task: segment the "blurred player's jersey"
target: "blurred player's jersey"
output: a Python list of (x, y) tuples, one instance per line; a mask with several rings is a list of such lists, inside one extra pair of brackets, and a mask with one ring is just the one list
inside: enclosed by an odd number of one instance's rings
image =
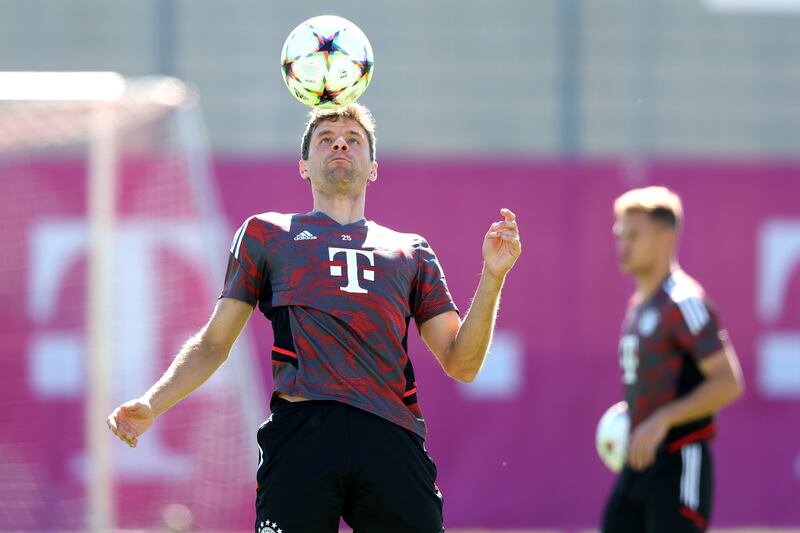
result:
[[(684, 272), (679, 270), (669, 276), (654, 295), (645, 301), (631, 300), (622, 328), (620, 343), (620, 358), (632, 430), (662, 405), (689, 393), (705, 379), (697, 364), (704, 358), (722, 349), (726, 334), (720, 327), (716, 313), (707, 300), (701, 286)], [(714, 436), (713, 416), (672, 428), (665, 439), (666, 450), (673, 451), (688, 443), (708, 440)]]
[(413, 367), (407, 353), (408, 326), (412, 316), (419, 324), (443, 312), (456, 310), (437, 259), (427, 242), (419, 235), (399, 233), (363, 219), (343, 226), (321, 212), (303, 214), (266, 213), (249, 218), (234, 236), (222, 296), (238, 299), (258, 307), (272, 323), (275, 341), (272, 350), (272, 366), (275, 392), (313, 399), (341, 401), (385, 418), (424, 437), (425, 425), (418, 403)]

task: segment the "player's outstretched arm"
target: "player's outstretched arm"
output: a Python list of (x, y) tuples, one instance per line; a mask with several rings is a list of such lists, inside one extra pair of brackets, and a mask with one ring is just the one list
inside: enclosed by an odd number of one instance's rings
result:
[(218, 302), (208, 323), (195, 335), (187, 341), (162, 377), (141, 397), (127, 402), (117, 407), (107, 419), (107, 424), (113, 433), (130, 446), (135, 448), (139, 438), (153, 423), (157, 417), (197, 388), (208, 379), (227, 358), (231, 348), (253, 311), (253, 307), (242, 301), (229, 298), (222, 298)]
[(509, 209), (501, 209), (504, 220), (492, 224), (484, 238), (483, 245), (484, 268), (470, 308), (462, 322), (455, 312), (443, 313), (423, 323), (420, 327), (421, 336), (436, 356), (449, 376), (464, 382), (471, 382), (480, 370), (486, 355), (494, 327), (501, 290), (506, 276), (521, 254), (521, 244), (515, 215)]

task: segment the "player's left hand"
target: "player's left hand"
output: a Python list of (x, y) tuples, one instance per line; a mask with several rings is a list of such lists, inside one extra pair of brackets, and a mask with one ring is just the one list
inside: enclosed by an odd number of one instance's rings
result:
[(485, 236), (482, 249), (485, 269), (498, 278), (503, 278), (512, 267), (521, 254), (521, 245), (518, 227), (515, 214), (508, 209), (503, 208), (500, 212), (505, 220), (493, 223)]
[(670, 426), (665, 418), (656, 412), (645, 420), (636, 428), (631, 436), (628, 451), (628, 463), (633, 470), (640, 471), (644, 470), (654, 462), (656, 453), (658, 448), (666, 436)]

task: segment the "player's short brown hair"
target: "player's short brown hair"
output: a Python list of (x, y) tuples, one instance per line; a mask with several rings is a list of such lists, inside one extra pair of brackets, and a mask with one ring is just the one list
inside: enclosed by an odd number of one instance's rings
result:
[(645, 212), (653, 219), (675, 229), (680, 228), (683, 220), (683, 211), (681, 199), (676, 193), (663, 186), (651, 186), (629, 190), (616, 199), (614, 203), (614, 213), (617, 218), (629, 212)]
[(312, 135), (315, 129), (321, 122), (328, 121), (335, 122), (342, 118), (351, 119), (359, 123), (364, 129), (368, 137), (370, 153), (370, 160), (375, 162), (376, 154), (376, 149), (375, 126), (374, 117), (368, 108), (358, 103), (352, 103), (345, 106), (329, 109), (315, 109), (310, 112), (305, 131), (302, 137), (301, 150), (301, 156), (303, 160), (308, 160), (310, 144)]

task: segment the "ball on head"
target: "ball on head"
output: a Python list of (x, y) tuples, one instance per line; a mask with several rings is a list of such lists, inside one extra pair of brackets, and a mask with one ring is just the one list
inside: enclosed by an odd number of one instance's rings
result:
[(363, 94), (371, 80), (374, 63), (372, 48), (365, 34), (353, 23), (341, 17), (330, 15), (312, 17), (301, 23), (287, 37), (281, 53), (282, 75), (287, 88), (298, 101), (313, 108), (334, 108), (354, 102)]

